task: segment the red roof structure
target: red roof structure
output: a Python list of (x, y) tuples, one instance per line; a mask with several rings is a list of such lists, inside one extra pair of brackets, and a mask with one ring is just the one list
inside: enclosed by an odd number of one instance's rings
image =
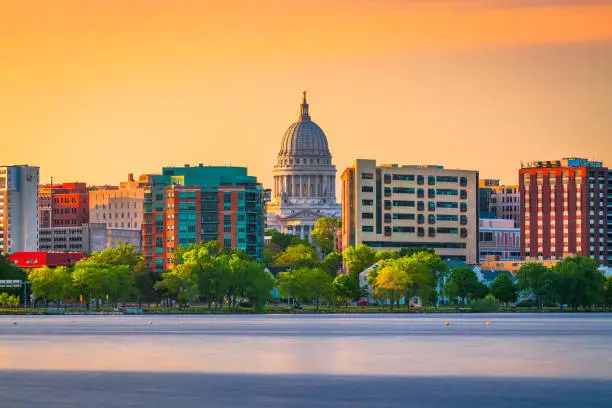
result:
[(37, 268), (47, 266), (52, 268), (60, 266), (65, 266), (70, 267), (74, 266), (76, 262), (86, 257), (88, 255), (83, 252), (17, 252), (9, 256), (9, 261), (23, 269)]

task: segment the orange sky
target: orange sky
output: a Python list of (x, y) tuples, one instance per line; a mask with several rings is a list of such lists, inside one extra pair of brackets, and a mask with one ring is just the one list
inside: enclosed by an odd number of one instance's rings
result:
[(0, 1), (0, 164), (25, 163), (42, 166), (42, 182), (50, 180), (118, 184), (129, 173), (158, 172), (162, 166), (192, 163), (245, 165), (270, 188), (271, 172), (284, 130), (296, 119), (302, 89), (309, 90), (312, 117), (326, 132), (339, 173), (356, 158), (375, 158), (381, 162), (445, 164), (449, 168), (479, 169), (482, 177), (499, 178), (514, 184), (520, 160), (553, 159), (569, 155), (584, 155), (612, 164), (612, 0), (262, 0), (254, 1), (104, 0)]

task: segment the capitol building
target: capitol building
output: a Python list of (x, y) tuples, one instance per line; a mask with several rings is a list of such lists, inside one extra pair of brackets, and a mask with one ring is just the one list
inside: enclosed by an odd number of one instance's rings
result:
[(332, 158), (324, 131), (311, 119), (305, 91), (298, 121), (289, 126), (283, 137), (279, 153), (273, 171), (274, 184), (271, 199), (267, 208), (268, 227), (306, 239), (310, 239), (310, 235), (315, 223), (320, 218), (328, 216), (340, 218), (341, 214), (341, 206), (336, 202), (335, 189), (336, 168), (332, 163)]

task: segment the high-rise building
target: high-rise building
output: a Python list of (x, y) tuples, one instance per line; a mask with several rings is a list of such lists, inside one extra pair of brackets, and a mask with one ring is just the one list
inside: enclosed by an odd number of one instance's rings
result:
[(142, 243), (141, 226), (143, 218), (144, 196), (145, 187), (149, 185), (149, 176), (141, 175), (137, 181), (132, 174), (128, 174), (127, 181), (121, 182), (119, 186), (102, 186), (92, 187), (89, 193), (89, 222), (99, 224), (105, 224), (108, 232), (108, 247), (115, 247), (120, 240), (140, 249)]
[(217, 167), (200, 165), (196, 167), (187, 166), (163, 168), (162, 175), (150, 175), (149, 184), (145, 191), (143, 231), (143, 250), (146, 263), (156, 271), (161, 272), (174, 264), (174, 253), (178, 247), (196, 243), (218, 240), (222, 247), (240, 249), (259, 260), (263, 255), (264, 213), (264, 193), (261, 185), (254, 176), (248, 176), (246, 167)]
[(480, 181), (479, 187), (480, 217), (486, 219), (493, 219), (491, 218), (513, 220), (515, 228), (519, 228), (520, 222), (520, 197), (518, 185), (502, 185), (499, 180), (489, 179), (484, 179)]
[(67, 227), (73, 227), (80, 226), (89, 222), (89, 195), (87, 187), (85, 183), (74, 182), (72, 183), (41, 185), (39, 189), (38, 206), (40, 228)]
[(11, 253), (24, 251), (29, 252), (38, 252), (39, 231), (38, 208), (39, 174), (39, 168), (25, 165), (19, 166), (0, 166), (0, 253)]
[(339, 218), (341, 213), (340, 205), (336, 201), (335, 190), (336, 168), (332, 163), (332, 158), (325, 133), (311, 118), (305, 92), (300, 109), (298, 121), (289, 126), (282, 139), (281, 146), (273, 172), (274, 179), (271, 200), (267, 205), (267, 227), (309, 239), (314, 225), (318, 219), (327, 216)]
[(529, 163), (519, 170), (519, 177), (521, 201), (521, 255), (530, 258), (558, 259), (571, 255), (589, 256), (601, 264), (608, 264), (608, 208), (609, 170), (600, 162), (590, 161), (583, 158), (565, 158), (560, 160), (550, 161), (540, 161)]
[(478, 194), (478, 171), (452, 170), (437, 166), (377, 165), (375, 160), (360, 160), (355, 161), (352, 167), (347, 168), (342, 175), (342, 248), (365, 244), (375, 249), (432, 248), (444, 259), (458, 260), (471, 264), (477, 264), (479, 256)]
[(612, 169), (609, 169), (608, 174), (608, 180), (607, 203), (607, 214), (608, 246), (608, 265), (612, 265)]

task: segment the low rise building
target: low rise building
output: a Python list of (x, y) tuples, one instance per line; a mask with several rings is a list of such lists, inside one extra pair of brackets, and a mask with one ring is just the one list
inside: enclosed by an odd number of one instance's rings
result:
[(108, 247), (108, 232), (105, 224), (90, 223), (77, 226), (42, 228), (40, 231), (40, 244), (39, 242), (40, 251), (53, 252), (60, 252), (64, 251), (90, 253), (102, 251)]
[(484, 219), (480, 218), (480, 260), (484, 260), (488, 256), (494, 256), (500, 259), (508, 260), (520, 258), (520, 228), (516, 227), (514, 221), (510, 219)]
[(39, 252), (17, 252), (9, 256), (9, 261), (22, 269), (30, 269), (44, 267), (46, 266), (52, 268), (61, 266), (72, 267), (80, 260), (86, 257), (87, 254), (80, 252), (48, 252), (43, 251)]

